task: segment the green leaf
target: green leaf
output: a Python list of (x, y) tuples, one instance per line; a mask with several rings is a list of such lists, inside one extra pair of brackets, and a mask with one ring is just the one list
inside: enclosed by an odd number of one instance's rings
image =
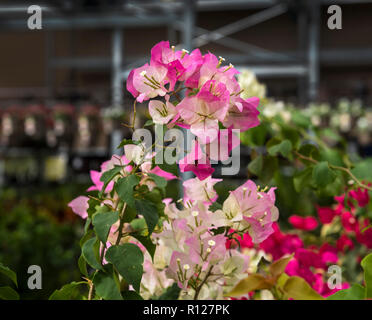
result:
[(17, 277), (16, 273), (7, 267), (0, 263), (0, 273), (4, 274), (6, 276), (12, 280), (16, 285), (17, 286), (18, 286), (17, 281)]
[(118, 144), (117, 149), (123, 148), (125, 145), (130, 144), (137, 144), (137, 145), (141, 142), (137, 141), (134, 141), (130, 139), (123, 139), (119, 145)]
[(82, 255), (89, 265), (96, 269), (102, 269), (102, 266), (99, 261), (99, 252), (100, 244), (99, 240), (94, 237), (90, 239), (85, 242), (82, 248)]
[(88, 277), (88, 273), (87, 268), (86, 261), (83, 256), (84, 255), (80, 255), (79, 259), (78, 260), (78, 266), (80, 271), (84, 276)]
[(292, 111), (291, 114), (291, 121), (295, 124), (303, 128), (307, 129), (311, 124), (311, 120), (300, 112), (298, 111)]
[(216, 201), (211, 204), (213, 205), (210, 205), (209, 210), (213, 212), (218, 211), (216, 210), (220, 210), (222, 209), (222, 205)]
[(141, 235), (137, 233), (131, 233), (131, 236), (135, 238), (139, 241), (140, 241), (142, 245), (146, 248), (152, 259), (154, 259), (155, 249), (156, 251), (156, 245), (152, 242), (150, 237), (148, 236), (146, 237)]
[(102, 271), (98, 271), (95, 275), (93, 279), (93, 282), (95, 286), (96, 294), (100, 297), (106, 300), (123, 300), (123, 298), (120, 293), (119, 288), (116, 283), (112, 275), (109, 273)]
[(283, 273), (284, 273), (286, 267), (292, 258), (293, 258), (294, 254), (291, 255), (280, 259), (276, 261), (270, 265), (270, 272), (273, 277), (277, 278)]
[(91, 198), (88, 200), (88, 204), (89, 206), (87, 210), (87, 212), (90, 219), (96, 211), (97, 210), (96, 207), (99, 206), (100, 206), (100, 201), (99, 201), (95, 199)]
[(0, 299), (5, 300), (19, 300), (19, 294), (12, 288), (8, 286), (3, 286), (5, 287), (0, 287)]
[[(303, 155), (310, 158), (317, 160), (319, 160), (319, 151), (317, 147), (313, 144), (308, 143), (301, 146), (298, 152)], [(309, 161), (301, 159), (301, 161), (308, 163), (307, 162)]]
[(127, 203), (127, 204), (133, 208), (135, 206), (134, 201), (133, 192), (133, 188), (138, 185), (139, 181), (139, 177), (133, 174), (120, 179), (119, 179), (115, 185), (115, 190), (118, 194), (121, 200), (122, 200)]
[(153, 231), (157, 223), (159, 218), (157, 210), (157, 207), (151, 202), (147, 200), (135, 200), (135, 205), (138, 212), (138, 214), (140, 214), (144, 216), (148, 229), (150, 235)]
[(70, 283), (65, 285), (60, 289), (55, 290), (49, 298), (49, 300), (69, 300), (73, 299), (76, 295), (77, 291), (77, 287), (83, 284), (87, 285), (87, 283), (85, 282), (72, 282)]
[(300, 143), (300, 136), (297, 130), (287, 127), (288, 128), (283, 128), (282, 133), (284, 138), (290, 140), (291, 143), (294, 148), (298, 148)]
[(280, 143), (276, 145), (272, 146), (268, 148), (268, 153), (272, 156), (274, 156), (280, 153), (285, 157), (288, 157), (292, 149), (292, 143), (290, 140), (286, 139)]
[(358, 163), (357, 163), (353, 169), (351, 170), (352, 172), (356, 177), (357, 178), (365, 181), (372, 182), (372, 169), (371, 171), (372, 165), (372, 158), (368, 158)]
[(335, 173), (330, 169), (327, 161), (324, 161), (317, 163), (314, 167), (312, 174), (312, 177), (314, 182), (316, 186), (320, 187), (324, 187), (334, 181), (336, 177)]
[(95, 231), (98, 237), (101, 242), (106, 243), (109, 232), (110, 229), (113, 224), (118, 221), (119, 217), (119, 213), (115, 211), (111, 211), (107, 212), (98, 212), (94, 215), (92, 220), (94, 228)]
[(325, 299), (321, 296), (313, 289), (311, 287), (304, 279), (296, 276), (293, 276), (288, 279), (285, 283), (283, 287), (283, 291), (285, 292), (285, 296), (288, 298), (292, 298), (296, 300), (323, 300)]
[(248, 166), (248, 170), (252, 173), (258, 176), (260, 176), (261, 172), (262, 172), (263, 164), (263, 157), (264, 156), (260, 155), (258, 156), (250, 162)]
[(104, 184), (100, 193), (101, 194), (105, 192), (106, 188), (110, 181), (114, 179), (116, 175), (118, 175), (123, 168), (122, 166), (115, 166), (114, 168), (105, 172), (101, 175), (100, 181), (104, 182)]
[(267, 184), (269, 184), (275, 173), (276, 172), (278, 171), (278, 165), (279, 167), (278, 161), (278, 157), (266, 156), (264, 159), (263, 165), (263, 169), (259, 177), (262, 183)]
[(268, 134), (269, 128), (268, 124), (264, 123), (260, 123), (262, 124), (258, 126), (250, 129), (240, 134), (240, 137), (242, 144), (252, 147), (253, 146), (263, 146), (265, 143), (266, 138)]
[(167, 180), (164, 178), (152, 173), (148, 173), (148, 176), (156, 183), (157, 187), (158, 187), (165, 192), (165, 188), (167, 185)]
[(363, 300), (365, 297), (365, 288), (358, 284), (353, 284), (350, 288), (337, 291), (337, 292), (332, 295), (329, 296), (325, 299), (330, 300)]
[(268, 282), (266, 278), (263, 275), (259, 274), (251, 274), (246, 278), (242, 280), (228, 293), (224, 296), (231, 297), (240, 296), (256, 290), (269, 289), (273, 286), (273, 284)]
[(122, 295), (124, 299), (125, 300), (143, 300), (143, 299), (137, 292), (130, 290), (126, 291), (124, 291), (123, 290)]
[(339, 166), (344, 166), (341, 153), (337, 150), (335, 149), (331, 149), (327, 148), (329, 149), (323, 149), (320, 154), (320, 160), (325, 161), (327, 161), (329, 164)]
[(366, 288), (365, 293), (365, 298), (372, 298), (372, 253), (370, 253), (370, 254), (363, 258), (363, 259), (361, 262), (361, 266), (363, 267), (364, 271), (364, 279)]
[(301, 171), (296, 173), (293, 177), (293, 181), (294, 187), (297, 192), (301, 192), (303, 189), (303, 188), (308, 186), (311, 185), (312, 178), (312, 174), (313, 168), (311, 167), (307, 167), (307, 168)]
[(143, 270), (143, 265), (144, 257), (142, 252), (137, 245), (131, 243), (127, 243), (122, 245), (115, 245), (110, 247), (107, 251), (105, 256), (107, 261), (113, 264), (116, 268), (120, 274), (129, 284), (132, 284), (134, 289), (139, 293), (140, 283), (142, 278)]
[(176, 300), (180, 297), (179, 296), (181, 290), (178, 286), (177, 283), (173, 283), (172, 286), (169, 287), (164, 290), (164, 292), (158, 297), (154, 299), (158, 300)]
[(154, 125), (154, 123), (152, 119), (150, 119), (146, 121), (144, 125), (144, 127), (150, 126)]
[(134, 231), (138, 232), (139, 233), (144, 233), (142, 232), (146, 230), (146, 235), (148, 235), (147, 227), (146, 222), (144, 218), (136, 218), (138, 219), (133, 219), (130, 223), (130, 224)]

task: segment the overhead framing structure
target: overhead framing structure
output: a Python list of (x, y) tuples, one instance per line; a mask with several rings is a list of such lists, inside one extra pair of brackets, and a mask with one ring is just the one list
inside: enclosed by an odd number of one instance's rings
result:
[[(135, 59), (123, 56), (123, 38), (126, 27), (144, 27), (163, 26), (167, 27), (170, 40), (175, 40), (175, 32), (180, 32), (182, 43), (177, 46), (188, 50), (214, 42), (239, 52), (224, 57), (238, 68), (249, 68), (262, 77), (290, 77), (298, 79), (298, 95), (301, 101), (314, 101), (318, 98), (319, 78), (319, 67), (321, 63), (353, 62), (358, 57), (372, 62), (371, 55), (372, 48), (344, 50), (327, 50), (323, 51), (319, 50), (320, 12), (322, 5), (367, 3), (372, 1), (367, 0), (228, 0), (132, 0), (122, 0), (119, 10), (113, 12), (69, 15), (60, 12), (60, 8), (42, 4), (43, 14), (43, 28), (51, 33), (55, 30), (90, 28), (110, 28), (112, 32), (112, 43), (111, 56), (104, 58), (91, 57), (81, 58), (72, 57), (64, 58), (53, 57), (53, 40), (50, 34), (47, 38), (47, 83), (49, 95), (53, 92), (53, 70), (57, 68), (103, 69), (111, 71), (112, 105), (123, 106), (123, 83), (131, 69), (144, 63), (147, 59)], [(297, 50), (290, 52), (274, 52), (234, 38), (234, 33), (241, 31), (279, 16), (285, 13), (296, 4), (298, 46)], [(254, 9), (259, 11), (214, 30), (207, 30), (196, 25), (198, 12), (229, 10), (244, 10)], [(7, 18), (7, 13), (23, 12), (27, 8), (10, 4), (0, 6), (0, 29), (21, 30), (26, 28), (25, 18)]]

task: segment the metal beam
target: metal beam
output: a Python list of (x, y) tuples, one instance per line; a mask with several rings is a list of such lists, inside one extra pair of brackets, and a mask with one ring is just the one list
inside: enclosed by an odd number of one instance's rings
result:
[[(166, 15), (155, 15), (138, 17), (134, 16), (120, 15), (109, 15), (100, 15), (68, 17), (44, 17), (42, 24), (44, 30), (59, 30), (75, 28), (85, 28), (87, 29), (106, 28), (142, 27), (157, 26), (163, 26), (176, 21), (176, 16), (168, 14)], [(27, 19), (16, 19), (12, 20), (2, 20), (0, 24), (1, 29), (27, 30)]]
[(248, 28), (282, 14), (287, 11), (287, 6), (283, 4), (280, 4), (267, 9), (266, 9), (242, 19), (233, 23), (226, 25), (225, 26), (213, 31), (209, 31), (209, 32), (199, 36), (193, 40), (194, 45), (198, 47), (206, 44), (212, 41), (216, 41), (226, 37), (227, 36)]

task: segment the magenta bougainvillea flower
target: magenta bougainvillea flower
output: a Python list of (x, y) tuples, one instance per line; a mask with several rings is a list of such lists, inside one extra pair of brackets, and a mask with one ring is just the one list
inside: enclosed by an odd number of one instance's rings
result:
[(295, 228), (301, 230), (310, 231), (316, 229), (318, 225), (316, 218), (310, 216), (308, 217), (303, 217), (296, 215), (292, 215), (289, 219), (289, 221), (292, 225)]

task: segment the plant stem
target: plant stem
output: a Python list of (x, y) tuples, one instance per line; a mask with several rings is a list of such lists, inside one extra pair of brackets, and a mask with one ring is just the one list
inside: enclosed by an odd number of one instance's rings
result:
[(115, 245), (118, 245), (119, 244), (123, 234), (122, 229), (123, 229), (124, 221), (124, 215), (127, 204), (128, 203), (124, 203), (124, 205), (121, 213), (120, 220), (118, 235)]
[(213, 268), (213, 266), (211, 266), (208, 271), (205, 277), (198, 287), (196, 288), (195, 293), (193, 300), (197, 300), (199, 294), (202, 287), (206, 282), (208, 278), (211, 274), (211, 272)]

